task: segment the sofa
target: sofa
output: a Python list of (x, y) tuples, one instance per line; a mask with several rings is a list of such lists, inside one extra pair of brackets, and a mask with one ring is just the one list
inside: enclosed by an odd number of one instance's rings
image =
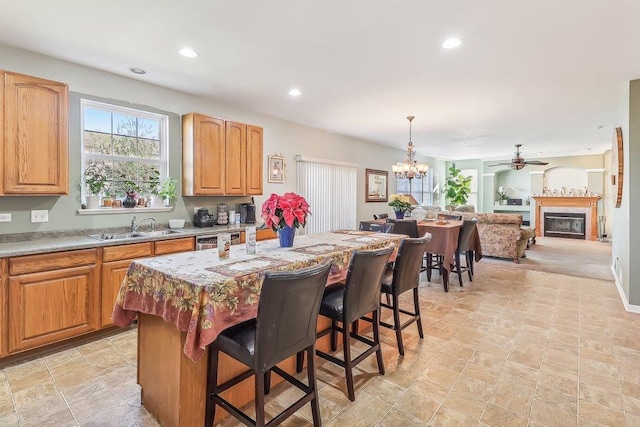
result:
[(463, 219), (468, 219), (477, 218), (478, 222), (477, 224), (483, 256), (487, 256), (513, 259), (517, 264), (520, 258), (524, 257), (527, 244), (531, 232), (531, 228), (522, 228), (522, 215), (518, 214), (492, 213), (470, 213), (454, 212), (462, 215)]

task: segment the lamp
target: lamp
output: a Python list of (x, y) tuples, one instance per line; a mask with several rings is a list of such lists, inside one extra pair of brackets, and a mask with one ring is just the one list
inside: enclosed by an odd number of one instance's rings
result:
[(411, 181), (413, 178), (420, 179), (424, 178), (427, 174), (429, 167), (427, 164), (417, 162), (415, 159), (415, 149), (411, 139), (412, 135), (412, 121), (415, 116), (408, 116), (407, 118), (410, 124), (410, 135), (407, 150), (407, 157), (403, 162), (399, 162), (392, 166), (393, 173), (397, 179), (408, 179), (409, 181), (410, 193), (411, 191)]

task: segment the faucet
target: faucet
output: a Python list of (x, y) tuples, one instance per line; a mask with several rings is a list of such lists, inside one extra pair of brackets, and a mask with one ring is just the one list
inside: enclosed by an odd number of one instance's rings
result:
[(130, 232), (132, 233), (136, 232), (141, 223), (147, 220), (151, 220), (151, 232), (155, 231), (155, 218), (151, 217), (146, 217), (139, 221), (136, 220), (136, 216), (134, 216), (132, 220), (131, 225)]

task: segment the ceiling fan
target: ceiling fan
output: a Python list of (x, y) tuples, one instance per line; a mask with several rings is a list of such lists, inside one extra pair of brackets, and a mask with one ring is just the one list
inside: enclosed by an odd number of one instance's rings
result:
[(546, 165), (549, 163), (535, 160), (527, 161), (520, 155), (520, 148), (522, 144), (515, 144), (516, 150), (516, 154), (514, 158), (512, 158), (511, 162), (506, 162), (494, 164), (488, 166), (497, 166), (506, 165), (515, 170), (523, 169), (527, 165)]

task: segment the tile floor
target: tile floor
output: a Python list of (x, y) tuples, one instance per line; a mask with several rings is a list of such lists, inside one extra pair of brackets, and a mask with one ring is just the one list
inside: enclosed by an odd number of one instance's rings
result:
[[(323, 422), (325, 426), (553, 426), (640, 426), (640, 316), (625, 312), (613, 282), (560, 275), (480, 263), (474, 281), (445, 295), (439, 282), (423, 283), (420, 290), (426, 336), (419, 341), (415, 326), (405, 330), (407, 351), (404, 358), (398, 357), (393, 331), (384, 330), (384, 358), (387, 372), (385, 376), (378, 375), (373, 356), (356, 368), (356, 401), (352, 403), (345, 396), (344, 376), (339, 368), (326, 362), (320, 363), (318, 371)], [(140, 405), (135, 371), (135, 330), (0, 370), (0, 426), (156, 426), (156, 422)], [(273, 415), (298, 396), (294, 388), (281, 384), (274, 387), (267, 401), (267, 412)], [(308, 407), (287, 421), (286, 425), (310, 425), (311, 414)], [(230, 419), (223, 426), (238, 425)]]

